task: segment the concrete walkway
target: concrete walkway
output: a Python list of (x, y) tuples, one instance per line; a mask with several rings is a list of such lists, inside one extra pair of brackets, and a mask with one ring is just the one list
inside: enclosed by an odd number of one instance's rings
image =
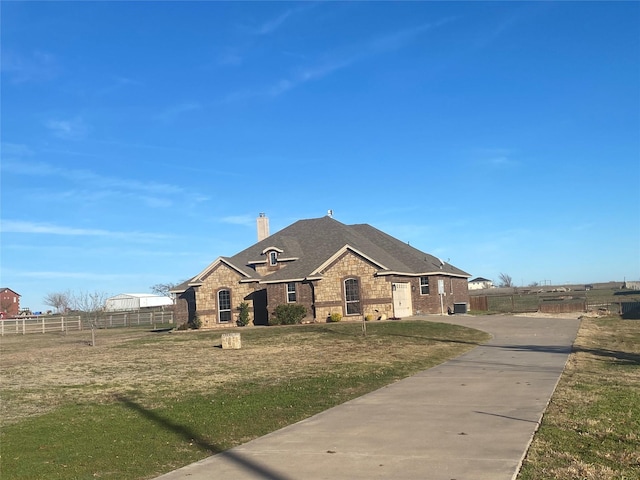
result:
[(352, 479), (511, 480), (517, 475), (521, 462), (564, 367), (579, 325), (579, 320), (496, 316), (451, 316), (426, 319), (469, 326), (491, 333), (493, 337), (489, 342), (455, 359), (250, 442), (159, 477), (163, 480), (256, 479), (285, 480)]

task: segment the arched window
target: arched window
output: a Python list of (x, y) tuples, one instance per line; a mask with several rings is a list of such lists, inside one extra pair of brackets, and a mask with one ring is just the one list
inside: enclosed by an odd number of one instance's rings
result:
[(344, 281), (345, 302), (346, 310), (347, 315), (353, 314), (357, 314), (361, 313), (360, 302), (359, 282), (358, 279), (351, 278)]
[(273, 266), (277, 265), (277, 252), (275, 251), (271, 251), (269, 254), (269, 263), (272, 267)]
[(225, 289), (218, 292), (218, 312), (219, 322), (222, 323), (230, 322), (232, 318), (231, 307), (231, 296), (230, 291)]

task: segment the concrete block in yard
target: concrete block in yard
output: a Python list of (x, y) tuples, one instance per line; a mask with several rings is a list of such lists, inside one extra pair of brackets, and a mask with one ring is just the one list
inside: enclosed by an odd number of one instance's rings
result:
[(241, 333), (227, 333), (222, 335), (222, 349), (241, 349)]

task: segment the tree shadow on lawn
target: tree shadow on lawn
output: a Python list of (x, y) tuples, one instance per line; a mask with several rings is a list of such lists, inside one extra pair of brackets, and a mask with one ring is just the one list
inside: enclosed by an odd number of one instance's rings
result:
[(210, 443), (205, 439), (189, 428), (174, 422), (170, 419), (164, 417), (142, 406), (123, 395), (117, 395), (116, 399), (126, 407), (134, 411), (163, 428), (179, 435), (187, 442), (192, 442), (202, 449), (212, 454), (219, 454), (232, 461), (261, 478), (269, 480), (288, 480), (288, 478), (253, 460), (230, 450), (224, 450), (214, 444)]

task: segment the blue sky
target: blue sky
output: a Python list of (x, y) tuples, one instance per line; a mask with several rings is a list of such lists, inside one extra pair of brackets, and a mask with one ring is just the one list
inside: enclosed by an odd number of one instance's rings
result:
[(2, 2), (1, 284), (22, 294), (21, 305), (43, 311), (45, 294), (60, 291), (97, 291), (109, 294), (148, 292), (153, 284), (182, 281), (198, 273), (218, 256), (232, 255), (256, 242), (256, 216), (265, 211), (274, 233), (299, 219), (321, 217), (331, 208), (336, 219), (347, 224), (368, 223), (424, 251), (439, 256), (471, 274), (496, 280), (501, 271), (510, 274), (517, 284), (640, 280), (640, 3), (636, 2), (409, 2), (405, 3), (167, 2)]

